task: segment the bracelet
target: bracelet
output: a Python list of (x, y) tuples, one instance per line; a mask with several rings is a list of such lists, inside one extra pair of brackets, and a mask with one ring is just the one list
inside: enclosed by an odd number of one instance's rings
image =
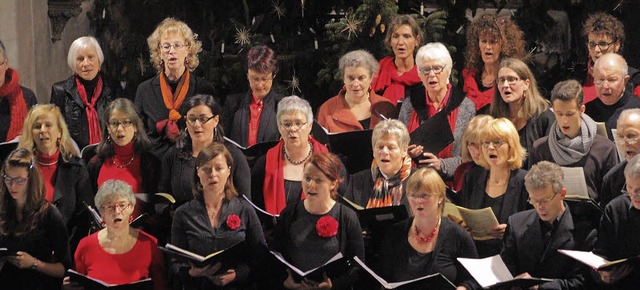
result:
[(34, 258), (34, 262), (32, 266), (31, 267), (32, 270), (37, 270), (38, 268), (38, 259)]

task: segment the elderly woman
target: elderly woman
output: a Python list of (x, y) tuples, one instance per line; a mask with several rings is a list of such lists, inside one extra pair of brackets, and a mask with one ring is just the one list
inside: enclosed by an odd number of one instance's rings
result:
[(534, 142), (530, 157), (532, 165), (543, 159), (567, 167), (579, 167), (583, 168), (589, 196), (596, 201), (600, 201), (598, 192), (602, 185), (602, 180), (606, 173), (618, 163), (618, 157), (614, 143), (598, 134), (596, 124), (588, 115), (584, 114), (585, 107), (583, 101), (583, 95), (581, 86), (576, 80), (568, 80), (556, 84), (551, 93), (551, 101), (556, 120), (552, 125), (548, 136), (541, 138)]
[(229, 133), (231, 139), (246, 147), (269, 141), (277, 141), (280, 137), (276, 117), (276, 109), (279, 102), (284, 96), (272, 90), (273, 81), (278, 71), (278, 67), (276, 55), (272, 49), (264, 45), (259, 45), (250, 49), (247, 55), (247, 78), (249, 82), (250, 90), (243, 94), (230, 95), (225, 99), (224, 106), (223, 121), (225, 132)]
[(104, 62), (104, 55), (100, 46), (94, 37), (85, 36), (77, 39), (70, 46), (67, 59), (69, 68), (74, 71), (74, 75), (63, 81), (53, 84), (50, 102), (59, 107), (64, 116), (72, 138), (80, 148), (100, 142), (102, 135), (100, 119), (108, 103), (113, 99), (112, 92), (99, 69)]
[[(494, 94), (493, 100), (490, 107), (490, 113), (495, 118), (507, 118), (513, 123), (517, 130), (520, 138), (521, 145), (530, 153), (534, 141), (544, 136), (548, 135), (549, 129), (555, 118), (554, 114), (549, 108), (549, 102), (542, 97), (537, 87), (536, 81), (531, 71), (525, 63), (517, 59), (509, 58), (501, 61), (498, 72), (498, 76), (496, 85), (498, 89)], [(532, 165), (527, 162), (523, 168), (528, 168)]]
[[(588, 17), (583, 26), (582, 34), (587, 42), (588, 56), (587, 66), (578, 72), (582, 75), (578, 77), (583, 80), (582, 84), (584, 96), (584, 104), (588, 103), (597, 98), (597, 94), (593, 74), (595, 61), (600, 57), (607, 53), (622, 53), (625, 37), (625, 33), (623, 23), (613, 16), (604, 12), (596, 12)], [(627, 89), (633, 91), (633, 95), (640, 96), (640, 71), (629, 66), (628, 73), (630, 77)]]
[(371, 84), (374, 92), (390, 100), (395, 104), (405, 98), (410, 90), (409, 87), (417, 85), (421, 83), (415, 63), (415, 56), (416, 48), (420, 47), (424, 41), (422, 30), (413, 16), (409, 15), (398, 15), (389, 23), (386, 36), (384, 41), (387, 48), (393, 52), (393, 56), (388, 56), (379, 61), (379, 69)]
[(296, 96), (290, 96), (282, 99), (278, 105), (277, 114), (278, 128), (282, 137), (279, 143), (268, 151), (266, 155), (260, 158), (256, 163), (251, 172), (251, 181), (252, 199), (257, 206), (274, 215), (279, 214), (287, 205), (305, 198), (302, 186), (304, 163), (315, 153), (328, 152), (327, 148), (310, 136), (313, 120), (313, 113), (308, 102)]
[(111, 284), (126, 284), (148, 278), (152, 279), (154, 290), (168, 289), (164, 267), (164, 260), (159, 250), (156, 238), (142, 231), (130, 227), (129, 223), (136, 201), (132, 187), (125, 182), (118, 180), (107, 180), (100, 188), (95, 197), (95, 204), (100, 211), (100, 215), (105, 225), (104, 229), (82, 239), (74, 256), (76, 271), (84, 275)]
[(346, 192), (345, 197), (363, 207), (368, 208), (392, 206), (403, 204), (409, 206), (405, 196), (406, 182), (411, 173), (412, 169), (411, 158), (408, 156), (407, 151), (409, 140), (409, 134), (404, 124), (397, 120), (384, 120), (375, 126), (372, 136), (372, 142), (374, 161), (371, 168), (354, 174), (350, 177)]
[(430, 43), (420, 48), (416, 56), (416, 61), (422, 84), (408, 100), (404, 101), (400, 113), (399, 120), (407, 125), (409, 132), (413, 132), (423, 122), (442, 111), (446, 114), (449, 125), (455, 141), (440, 152), (422, 152), (422, 146), (410, 145), (409, 150), (412, 157), (421, 156), (420, 164), (432, 167), (441, 173), (447, 179), (451, 179), (456, 169), (461, 162), (460, 152), (460, 143), (462, 134), (468, 123), (475, 114), (475, 107), (472, 101), (464, 96), (463, 92), (452, 86), (449, 82), (453, 64), (450, 54), (442, 43)]
[[(97, 145), (96, 154), (88, 163), (88, 169), (93, 190), (97, 192), (99, 187), (106, 181), (112, 179), (120, 180), (129, 184), (135, 193), (153, 193), (157, 192), (160, 162), (154, 155), (149, 152), (149, 140), (144, 131), (142, 121), (136, 111), (134, 104), (129, 99), (119, 98), (109, 104), (102, 118), (105, 125), (103, 129), (103, 140)], [(134, 219), (150, 209), (142, 209), (142, 202), (137, 202), (133, 212)]]
[(40, 171), (34, 164), (34, 156), (31, 151), (23, 148), (18, 148), (9, 154), (2, 167), (0, 174), (4, 182), (0, 187), (0, 246), (17, 254), (0, 258), (0, 289), (60, 289), (65, 271), (71, 264), (69, 253), (68, 240), (65, 223), (58, 209), (45, 200), (45, 188)]
[(180, 137), (175, 147), (170, 148), (162, 161), (162, 175), (158, 188), (160, 192), (170, 193), (176, 200), (175, 207), (193, 199), (192, 178), (195, 167), (195, 160), (201, 150), (213, 143), (220, 143), (226, 146), (234, 160), (231, 170), (232, 177), (239, 194), (247, 196), (251, 196), (250, 169), (244, 156), (238, 148), (224, 140), (224, 133), (220, 121), (221, 108), (212, 96), (206, 95), (196, 95), (187, 101), (183, 106), (187, 129)]
[(45, 189), (45, 199), (55, 205), (62, 214), (71, 239), (70, 244), (72, 251), (76, 247), (80, 239), (85, 236), (88, 230), (88, 218), (85, 204), (93, 205), (93, 197), (87, 169), (79, 157), (79, 153), (74, 146), (65, 122), (59, 108), (51, 104), (41, 104), (33, 107), (28, 113), (25, 120), (19, 147), (33, 151), (36, 163), (41, 172)]
[(453, 177), (453, 190), (458, 191), (462, 188), (465, 173), (472, 168), (477, 167), (482, 153), (481, 148), (481, 130), (489, 121), (494, 119), (489, 115), (477, 115), (471, 119), (463, 133), (462, 138), (461, 153), (462, 163), (457, 167)]
[(385, 280), (394, 282), (410, 280), (432, 274), (440, 273), (457, 286), (457, 289), (475, 289), (476, 285), (471, 277), (458, 262), (456, 258), (477, 258), (477, 253), (472, 240), (462, 227), (442, 215), (444, 208), (446, 187), (438, 172), (430, 168), (420, 168), (408, 179), (406, 191), (412, 211), (414, 215), (408, 219), (395, 225), (388, 231), (383, 243), (383, 250), (378, 267), (378, 272)]
[(491, 208), (498, 221), (499, 225), (489, 231), (488, 235), (493, 239), (475, 241), (479, 256), (483, 258), (499, 254), (501, 249), (501, 240), (505, 231), (508, 218), (512, 214), (529, 209), (529, 205), (527, 202), (528, 194), (524, 185), (525, 170), (521, 169), (527, 152), (520, 144), (517, 131), (511, 122), (504, 117), (488, 121), (480, 133), (482, 152), (478, 161), (481, 167), (472, 168), (465, 174), (463, 184), (460, 191), (449, 196), (453, 203), (466, 208), (473, 209)]
[(476, 110), (485, 113), (488, 109), (495, 92), (495, 83), (500, 61), (504, 58), (513, 58), (524, 60), (527, 56), (525, 49), (524, 33), (520, 29), (515, 22), (506, 17), (498, 17), (493, 14), (484, 14), (473, 20), (468, 28), (466, 36), (467, 40), (467, 44), (465, 54), (465, 67), (462, 71), (463, 83), (464, 81), (463, 90), (475, 105)]
[(339, 67), (344, 83), (344, 88), (340, 91), (338, 95), (328, 100), (319, 107), (317, 119), (318, 123), (330, 132), (335, 133), (374, 128), (377, 123), (387, 118), (396, 118), (397, 112), (395, 105), (387, 99), (379, 96), (371, 91), (371, 84), (372, 78), (378, 69), (378, 65), (375, 59), (369, 52), (362, 50), (356, 50), (348, 53), (342, 56), (339, 61)]
[(187, 100), (196, 94), (202, 94), (215, 95), (215, 91), (211, 83), (201, 78), (191, 75), (192, 71), (196, 69), (199, 63), (197, 54), (201, 51), (201, 43), (193, 32), (185, 23), (172, 18), (166, 18), (156, 28), (147, 40), (150, 52), (151, 61), (158, 72), (158, 75), (142, 83), (138, 86), (135, 99), (136, 105), (145, 129), (140, 134), (147, 132), (152, 145), (151, 151), (159, 161), (166, 151), (175, 143), (181, 130), (185, 128), (185, 124), (180, 113), (183, 102)]
[(180, 259), (175, 259), (171, 261), (172, 272), (176, 274), (184, 284), (185, 289), (209, 289), (226, 286), (224, 289), (244, 289), (251, 284), (250, 274), (259, 262), (260, 250), (265, 248), (265, 241), (260, 224), (255, 211), (251, 205), (243, 199), (238, 197), (231, 176), (231, 169), (233, 165), (233, 159), (223, 143), (214, 142), (201, 150), (195, 161), (196, 170), (192, 176), (194, 199), (184, 204), (178, 208), (175, 214), (172, 226), (171, 244), (203, 256), (228, 248), (242, 241), (246, 242), (247, 250), (240, 256), (234, 258), (232, 264), (217, 264), (198, 267)]
[(34, 93), (29, 89), (20, 85), (20, 78), (18, 72), (14, 69), (9, 67), (9, 61), (4, 44), (0, 40), (0, 107), (4, 108), (0, 113), (0, 142), (5, 142), (13, 140), (21, 134), (24, 119), (30, 107), (37, 104), (37, 99)]
[[(362, 233), (358, 219), (355, 212), (343, 204), (336, 202), (337, 190), (342, 178), (342, 164), (339, 158), (331, 153), (314, 153), (305, 163), (303, 172), (304, 180), (301, 185), (308, 198), (289, 205), (283, 210), (275, 231), (273, 249), (283, 254), (284, 258), (303, 271), (309, 270), (321, 265), (339, 253), (349, 260), (355, 256), (364, 260), (364, 253)], [(324, 273), (324, 281), (315, 281), (307, 279), (298, 282), (294, 280), (290, 272), (283, 284), (286, 289), (350, 289), (358, 277), (358, 269), (350, 265), (343, 273)]]

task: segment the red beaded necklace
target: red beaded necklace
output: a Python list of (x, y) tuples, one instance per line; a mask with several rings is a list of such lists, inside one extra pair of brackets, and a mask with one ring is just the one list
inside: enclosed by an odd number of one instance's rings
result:
[(431, 234), (427, 237), (421, 237), (420, 235), (420, 231), (417, 226), (418, 225), (414, 226), (414, 227), (417, 240), (422, 243), (429, 243), (435, 236), (438, 230), (441, 219), (439, 219), (438, 222), (431, 232)]

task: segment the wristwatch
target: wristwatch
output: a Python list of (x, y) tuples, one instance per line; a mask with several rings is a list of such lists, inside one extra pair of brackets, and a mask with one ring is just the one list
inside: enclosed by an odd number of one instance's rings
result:
[(38, 259), (34, 258), (34, 262), (31, 267), (32, 270), (37, 270), (38, 268), (38, 261), (39, 263)]

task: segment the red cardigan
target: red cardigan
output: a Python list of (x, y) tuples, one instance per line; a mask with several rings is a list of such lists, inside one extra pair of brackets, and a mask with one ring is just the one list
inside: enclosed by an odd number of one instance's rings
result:
[[(345, 99), (346, 90), (343, 88), (338, 95), (326, 101), (319, 109), (317, 116), (318, 123), (332, 133), (346, 132), (360, 130), (364, 129), (352, 113), (348, 104)], [(397, 118), (397, 108), (391, 101), (372, 92), (369, 93), (369, 99), (371, 103), (371, 116), (370, 129), (374, 128), (376, 124), (383, 120), (380, 114), (387, 118)]]

